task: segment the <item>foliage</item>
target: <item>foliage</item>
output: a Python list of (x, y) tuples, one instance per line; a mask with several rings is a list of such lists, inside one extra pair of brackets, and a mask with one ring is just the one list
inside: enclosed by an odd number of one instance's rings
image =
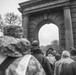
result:
[(40, 46), (40, 47), (42, 51), (42, 52), (46, 54), (46, 52), (51, 46), (52, 45), (47, 45), (45, 46)]
[(59, 41), (57, 40), (53, 40), (51, 43), (52, 48), (58, 52), (59, 53), (60, 53), (59, 48)]
[(0, 29), (2, 29), (5, 24), (4, 23), (2, 16), (0, 14)]
[(6, 25), (21, 25), (22, 24), (22, 20), (20, 16), (16, 15), (12, 12), (13, 13), (6, 13), (5, 16), (4, 20), (5, 20)]
[(40, 48), (44, 54), (46, 54), (46, 50), (47, 50), (45, 46), (40, 46)]
[(59, 48), (59, 41), (57, 40), (53, 40), (51, 43), (51, 44), (44, 46), (42, 46), (40, 47), (45, 54), (46, 54), (46, 52), (50, 47), (51, 49), (51, 47), (59, 53), (60, 53)]

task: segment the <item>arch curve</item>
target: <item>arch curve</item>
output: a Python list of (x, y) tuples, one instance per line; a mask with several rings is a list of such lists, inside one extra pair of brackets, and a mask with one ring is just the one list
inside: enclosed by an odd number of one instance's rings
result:
[[(66, 39), (61, 37), (64, 36), (65, 31), (64, 31), (63, 27), (64, 29), (64, 19), (62, 14), (60, 13), (50, 13), (52, 14), (45, 13), (47, 14), (44, 13), (43, 15), (35, 16), (36, 17), (31, 17), (31, 19), (29, 23), (28, 30), (29, 28), (28, 32), (29, 30), (28, 35), (29, 33), (28, 37), (30, 41), (36, 40), (40, 40), (38, 38), (38, 33), (40, 28), (45, 24), (53, 23), (54, 24), (59, 28), (59, 39), (60, 45), (62, 42), (63, 46), (65, 42), (63, 41), (63, 42), (60, 40), (65, 40)], [(32, 20), (32, 18), (33, 18), (33, 19)]]

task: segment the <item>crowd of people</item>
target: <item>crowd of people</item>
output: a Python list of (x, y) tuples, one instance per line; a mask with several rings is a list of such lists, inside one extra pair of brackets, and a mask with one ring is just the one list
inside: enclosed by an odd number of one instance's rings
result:
[[(62, 54), (60, 54), (53, 49), (54, 48), (49, 48), (46, 52), (46, 54), (43, 53), (39, 46), (39, 42), (38, 40), (34, 40), (31, 44), (26, 38), (23, 38), (23, 32), (24, 32), (22, 27), (14, 25), (7, 25), (9, 26), (5, 26), (3, 29), (3, 36), (0, 36), (0, 75), (76, 75), (76, 49), (72, 47), (72, 48), (69, 49), (71, 50), (63, 50)], [(7, 64), (7, 62), (5, 62), (6, 59), (9, 63), (11, 60), (11, 59), (15, 58), (6, 68), (7, 69), (4, 69)], [(3, 63), (5, 63), (5, 66), (2, 66)], [(7, 57), (9, 59), (10, 57), (10, 60), (7, 60)]]

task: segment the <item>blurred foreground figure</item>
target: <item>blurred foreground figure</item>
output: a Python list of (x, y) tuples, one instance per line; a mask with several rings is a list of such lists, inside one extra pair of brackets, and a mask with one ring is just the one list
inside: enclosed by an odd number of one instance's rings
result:
[[(37, 60), (35, 57), (30, 54), (30, 50), (31, 46), (29, 41), (25, 38), (21, 37), (23, 36), (23, 28), (19, 26), (9, 25), (11, 26), (5, 26), (3, 30), (4, 34), (4, 36), (0, 37), (0, 63), (1, 65), (3, 61), (8, 57), (17, 58), (8, 66), (3, 75), (46, 75), (41, 65)], [(0, 69), (2, 69), (1, 66)]]

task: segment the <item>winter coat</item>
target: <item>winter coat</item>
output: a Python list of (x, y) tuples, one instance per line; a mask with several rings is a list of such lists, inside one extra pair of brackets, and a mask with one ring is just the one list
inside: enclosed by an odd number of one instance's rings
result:
[(38, 58), (37, 59), (41, 64), (45, 71), (46, 75), (53, 75), (53, 71), (52, 70), (49, 62), (47, 58), (41, 53), (34, 53), (32, 54), (36, 57), (34, 58)]
[(65, 59), (61, 59), (55, 63), (54, 75), (60, 75), (61, 70), (68, 64), (73, 63), (71, 62), (75, 62), (71, 59), (69, 58), (63, 58)]
[(61, 59), (55, 63), (54, 75), (60, 75), (60, 73), (65, 67), (66, 66), (71, 63), (75, 61), (70, 58), (70, 53), (67, 51), (65, 50), (62, 52)]
[(6, 75), (46, 75), (44, 70), (41, 65), (35, 57), (29, 54), (28, 54), (24, 56), (15, 60), (6, 70)]
[[(0, 53), (2, 56), (3, 57), (0, 56), (1, 59), (2, 57), (1, 61), (3, 61), (5, 58), (6, 60), (6, 57), (10, 56), (11, 57), (15, 57), (13, 58), (17, 57), (18, 58), (14, 60), (8, 67), (5, 71), (5, 75), (46, 75), (44, 70), (39, 62), (35, 57), (30, 54), (30, 43), (27, 39), (23, 38), (19, 39), (20, 38), (16, 38), (9, 36), (3, 36), (1, 37), (0, 38)], [(3, 62), (0, 62), (0, 63), (1, 64)]]
[(74, 62), (68, 65), (61, 71), (60, 75), (76, 75), (76, 62)]

